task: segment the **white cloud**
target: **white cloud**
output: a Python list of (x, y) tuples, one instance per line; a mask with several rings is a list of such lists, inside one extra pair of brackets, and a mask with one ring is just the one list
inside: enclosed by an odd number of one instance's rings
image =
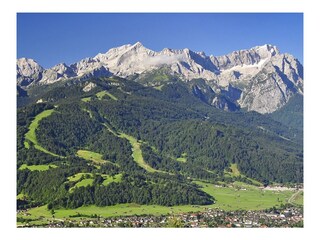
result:
[(178, 61), (182, 61), (186, 59), (185, 58), (184, 54), (178, 54), (176, 55), (170, 55), (172, 56), (166, 55), (160, 55), (154, 56), (150, 58), (148, 58), (147, 63), (147, 64), (151, 65), (155, 66), (153, 65), (172, 64)]

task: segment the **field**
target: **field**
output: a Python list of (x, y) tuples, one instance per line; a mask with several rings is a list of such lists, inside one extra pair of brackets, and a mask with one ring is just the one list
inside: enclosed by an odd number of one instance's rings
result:
[(97, 164), (102, 164), (106, 162), (107, 161), (102, 159), (102, 155), (101, 154), (86, 150), (78, 150), (77, 153), (78, 156), (85, 159), (86, 160), (88, 160), (93, 162)]
[(292, 196), (289, 200), (290, 203), (297, 205), (303, 205), (304, 196), (303, 191), (297, 191), (299, 192), (295, 192), (297, 193), (293, 195)]
[(76, 155), (86, 160), (91, 161), (95, 164), (99, 164), (97, 165), (103, 164), (107, 162), (113, 164), (113, 165), (117, 165), (117, 164), (107, 160), (102, 159), (102, 154), (101, 154), (94, 152), (86, 150), (78, 150)]
[[(46, 110), (37, 115), (33, 121), (31, 123), (29, 127), (29, 131), (25, 134), (25, 139), (28, 140), (33, 143), (35, 148), (45, 153), (55, 156), (60, 157), (60, 156), (45, 149), (41, 146), (38, 143), (36, 136), (36, 130), (39, 125), (40, 120), (49, 116), (54, 112), (54, 109), (49, 109), (51, 110)], [(28, 142), (25, 142), (24, 144), (26, 148), (28, 148), (30, 147)]]
[[(73, 187), (79, 187), (77, 188), (82, 187), (91, 186), (93, 183), (94, 179), (90, 178), (86, 178), (88, 179), (84, 179), (76, 183), (77, 184)], [(71, 191), (74, 189), (72, 188), (71, 187), (69, 191)]]
[[(69, 189), (70, 192), (74, 190), (75, 187), (79, 187), (92, 185), (94, 180), (94, 177), (92, 173), (78, 173), (70, 177), (68, 177), (68, 181), (71, 182), (76, 182), (75, 186)], [(122, 174), (119, 174), (112, 176), (104, 174), (101, 174), (101, 176), (104, 180), (102, 183), (102, 185), (106, 186), (111, 183), (114, 182), (120, 182), (121, 180)]]
[(290, 191), (284, 191), (280, 192), (274, 191), (265, 191), (255, 186), (250, 185), (238, 182), (234, 182), (233, 186), (224, 187), (208, 183), (201, 182), (199, 181), (195, 181), (198, 185), (202, 186), (202, 190), (215, 197), (216, 203), (210, 207), (218, 207), (225, 210), (233, 210), (237, 209), (250, 210), (256, 210), (269, 208), (278, 205), (285, 204), (294, 192)]
[(89, 178), (92, 178), (92, 173), (78, 173), (70, 177), (68, 177), (68, 181), (72, 182), (76, 182), (80, 180), (81, 178), (86, 176), (87, 174)]
[(84, 102), (90, 102), (91, 101), (91, 97), (88, 97), (80, 99)]
[(114, 182), (120, 182), (122, 177), (122, 174), (117, 174), (113, 176), (109, 176), (109, 175), (102, 174), (101, 176), (105, 179), (102, 184), (102, 185), (106, 186), (111, 183)]
[(113, 100), (117, 101), (119, 99), (110, 93), (106, 91), (102, 91), (100, 92), (99, 92), (95, 95), (97, 96), (99, 100), (103, 100), (101, 99), (106, 95), (112, 99)]
[[(92, 215), (96, 214), (104, 217), (121, 216), (140, 215), (148, 214), (157, 216), (162, 215), (174, 213), (189, 212), (196, 212), (204, 210), (205, 206), (193, 206), (189, 205), (166, 207), (167, 206), (151, 205), (140, 205), (132, 203), (127, 204), (118, 204), (113, 206), (99, 207), (91, 205), (89, 206), (85, 206), (75, 209), (59, 209), (55, 210), (55, 217), (60, 219), (63, 218), (69, 218), (70, 215), (76, 215), (78, 212), (79, 214)], [(31, 214), (30, 218), (38, 218), (41, 216), (48, 218), (51, 218), (51, 213), (47, 209), (47, 205), (35, 208), (29, 210), (28, 213)]]
[(153, 168), (146, 163), (143, 158), (142, 153), (140, 146), (140, 144), (137, 139), (132, 136), (128, 135), (124, 133), (120, 133), (119, 137), (124, 138), (128, 140), (132, 146), (132, 156), (134, 160), (138, 165), (146, 170), (146, 171), (151, 172), (164, 172)]
[(231, 167), (230, 168), (232, 172), (232, 175), (236, 177), (241, 175), (239, 170), (238, 169), (237, 164), (231, 164)]
[[(140, 205), (132, 203), (124, 204), (119, 204), (112, 206), (101, 207), (93, 206), (85, 206), (75, 209), (59, 209), (55, 210), (55, 218), (62, 219), (70, 218), (71, 215), (81, 214), (86, 215), (92, 215), (96, 214), (103, 217), (121, 216), (140, 215), (148, 214), (157, 216), (158, 215), (173, 214), (187, 212), (195, 212), (204, 211), (208, 208), (218, 208), (229, 211), (238, 209), (249, 210), (260, 210), (287, 203), (289, 198), (296, 192), (290, 191), (283, 191), (279, 192), (275, 191), (265, 191), (257, 187), (239, 182), (236, 182), (230, 186), (224, 187), (205, 182), (195, 181), (196, 184), (200, 185), (205, 192), (215, 197), (217, 203), (210, 205), (201, 206), (197, 205), (185, 205), (168, 207), (156, 205)], [(31, 222), (34, 224), (36, 223), (41, 224), (52, 219), (50, 211), (48, 211), (46, 206), (43, 206), (31, 209), (28, 212), (31, 216), (23, 216), (19, 213), (17, 217), (36, 219), (43, 218), (42, 221), (37, 220)], [(299, 201), (302, 205), (302, 199), (299, 198), (304, 195), (300, 193), (296, 195), (295, 201)], [(121, 177), (119, 176), (115, 176), (114, 182)]]
[(132, 147), (132, 156), (134, 160), (138, 165), (146, 170), (146, 171), (151, 172), (159, 172), (166, 173), (166, 172), (159, 170), (153, 168), (147, 164), (144, 160), (142, 155), (142, 151), (140, 147), (141, 146), (141, 142), (140, 142), (135, 138), (134, 137), (124, 133), (118, 133), (112, 130), (107, 124), (103, 124), (111, 133), (118, 137), (123, 138), (129, 141)]
[[(252, 182), (252, 184), (256, 185), (257, 186), (263, 186), (263, 184), (262, 183), (257, 181), (257, 180), (250, 178), (249, 178), (242, 174), (241, 173), (238, 168), (237, 164), (231, 164), (230, 168), (231, 172), (225, 170), (225, 175), (229, 176), (236, 177), (240, 176), (245, 177)], [(208, 172), (210, 172), (209, 170)]]
[(51, 168), (56, 168), (57, 166), (53, 164), (47, 165), (30, 165), (24, 164), (20, 166), (19, 170), (29, 169), (31, 171), (46, 171), (50, 169)]

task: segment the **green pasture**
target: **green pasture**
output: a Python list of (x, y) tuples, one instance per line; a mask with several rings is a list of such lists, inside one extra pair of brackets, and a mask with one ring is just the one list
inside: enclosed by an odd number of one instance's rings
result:
[(20, 166), (19, 170), (29, 169), (31, 171), (46, 171), (50, 169), (51, 168), (57, 168), (57, 166), (53, 164), (45, 165), (30, 165), (24, 164)]
[[(148, 214), (153, 215), (174, 214), (188, 212), (195, 212), (204, 211), (209, 208), (218, 208), (229, 211), (242, 209), (245, 210), (259, 210), (269, 208), (287, 202), (294, 192), (292, 191), (284, 191), (280, 192), (263, 190), (251, 185), (237, 182), (227, 187), (224, 187), (205, 182), (195, 181), (198, 185), (202, 186), (202, 190), (215, 197), (217, 203), (210, 205), (185, 205), (168, 207), (156, 205), (141, 205), (132, 203), (124, 204), (119, 204), (111, 206), (99, 207), (91, 205), (89, 206), (85, 206), (75, 209), (59, 209), (55, 210), (55, 217), (61, 219), (70, 219), (70, 215), (82, 214), (87, 215), (92, 215), (96, 214), (103, 217), (121, 216), (140, 215)], [(51, 219), (51, 214), (47, 209), (47, 205), (31, 209), (27, 212), (31, 215), (27, 217), (36, 219), (40, 217)], [(300, 198), (298, 194), (296, 201)], [(116, 179), (121, 177), (119, 175)]]
[(138, 165), (146, 170), (146, 171), (151, 172), (161, 172), (165, 173), (165, 172), (158, 170), (155, 169), (150, 166), (144, 161), (141, 148), (140, 149), (141, 144), (137, 139), (132, 136), (128, 135), (124, 133), (120, 133), (119, 137), (124, 138), (128, 140), (132, 146), (132, 156), (134, 160)]
[(302, 190), (301, 190), (295, 194), (290, 198), (290, 202), (293, 204), (298, 205), (303, 205), (304, 198), (304, 194)]
[(92, 178), (93, 174), (92, 176), (92, 173), (78, 173), (74, 175), (69, 177), (68, 176), (68, 181), (72, 182), (76, 182), (80, 180), (81, 178), (86, 176), (87, 175), (90, 177), (88, 178)]
[[(36, 133), (36, 129), (38, 128), (39, 124), (40, 121), (45, 118), (50, 116), (54, 111), (54, 109), (48, 109), (50, 110), (46, 110), (37, 115), (35, 118), (31, 123), (28, 131), (25, 135), (25, 139), (33, 143), (35, 148), (45, 153), (58, 157), (60, 157), (60, 156), (56, 154), (51, 152), (39, 145), (37, 140)], [(24, 144), (27, 149), (31, 146), (29, 144), (26, 140)]]
[[(89, 186), (93, 184), (94, 178), (93, 174), (91, 173), (78, 173), (74, 175), (69, 177), (68, 176), (68, 181), (71, 182), (76, 182), (75, 186), (71, 187), (69, 191), (73, 191), (75, 187)], [(121, 182), (122, 174), (117, 174), (113, 176), (112, 176), (105, 174), (100, 174), (101, 176), (104, 180), (102, 183), (102, 185), (106, 186), (111, 183), (114, 182)]]
[(233, 186), (224, 187), (208, 183), (198, 181), (194, 182), (202, 187), (202, 190), (211, 195), (215, 197), (216, 203), (210, 207), (218, 207), (224, 210), (235, 210), (239, 209), (248, 210), (256, 210), (269, 208), (278, 205), (285, 204), (292, 195), (294, 193), (291, 191), (283, 191), (279, 192), (275, 191), (269, 191), (261, 189), (255, 186), (237, 182)]
[(234, 163), (230, 165), (230, 168), (231, 172), (229, 172), (225, 170), (225, 175), (233, 177), (239, 177), (237, 176), (245, 177), (253, 183), (254, 185), (259, 186), (263, 186), (263, 184), (262, 183), (257, 181), (257, 180), (250, 178), (249, 178), (242, 174), (241, 173), (238, 168), (237, 164)]
[(110, 93), (106, 91), (101, 91), (97, 93), (96, 92), (96, 96), (97, 96), (99, 100), (102, 100), (103, 97), (107, 95), (107, 96), (113, 100), (117, 101), (119, 99)]
[(110, 161), (102, 159), (102, 154), (101, 154), (87, 150), (78, 150), (76, 154), (80, 157), (86, 160), (91, 161), (95, 164), (99, 164), (97, 165), (103, 164), (107, 162), (112, 164), (114, 165), (118, 165)]
[(90, 102), (91, 101), (91, 97), (85, 97), (87, 98), (82, 98), (81, 101), (86, 102)]
[(236, 177), (241, 175), (239, 170), (238, 169), (237, 164), (231, 164), (230, 168), (232, 172), (232, 175), (235, 176), (236, 176)]
[(102, 154), (101, 154), (94, 152), (86, 150), (78, 150), (77, 152), (77, 156), (78, 156), (86, 160), (92, 161), (93, 162), (97, 164), (102, 164), (106, 162), (107, 161), (102, 159)]
[(113, 176), (108, 175), (104, 174), (100, 175), (104, 178), (104, 180), (102, 184), (102, 185), (106, 186), (111, 183), (114, 182), (121, 182), (122, 174), (117, 174)]

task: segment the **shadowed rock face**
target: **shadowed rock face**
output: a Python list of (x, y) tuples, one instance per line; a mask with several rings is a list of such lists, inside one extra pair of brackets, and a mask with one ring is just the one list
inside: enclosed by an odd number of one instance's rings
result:
[(17, 85), (25, 89), (31, 86), (39, 84), (50, 84), (59, 81), (73, 78), (84, 79), (91, 77), (112, 76), (128, 77), (142, 74), (165, 67), (170, 75), (175, 75), (187, 82), (193, 79), (204, 79), (214, 92), (223, 92), (228, 99), (206, 97), (204, 92), (202, 98), (210, 99), (213, 106), (220, 108), (227, 109), (227, 101), (230, 106), (234, 104), (250, 111), (256, 111), (264, 114), (273, 112), (285, 105), (294, 94), (303, 94), (303, 68), (299, 61), (289, 54), (281, 54), (275, 46), (269, 45), (258, 46), (247, 50), (239, 50), (223, 56), (207, 56), (202, 52), (197, 53), (188, 49), (176, 50), (166, 48), (158, 52), (146, 48), (138, 41), (135, 45), (130, 44), (111, 49), (105, 53), (101, 53), (91, 58), (86, 58), (69, 66), (63, 63), (57, 65), (49, 69), (44, 69), (32, 59), (21, 58), (17, 60)]

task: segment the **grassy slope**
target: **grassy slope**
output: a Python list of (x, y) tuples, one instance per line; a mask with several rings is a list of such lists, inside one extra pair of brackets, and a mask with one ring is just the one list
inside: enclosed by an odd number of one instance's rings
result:
[(233, 177), (237, 177), (240, 176), (245, 177), (253, 183), (254, 185), (259, 186), (263, 186), (263, 184), (254, 179), (244, 176), (246, 175), (241, 174), (238, 168), (237, 164), (231, 164), (231, 167), (230, 165), (231, 172), (229, 172), (225, 171), (225, 175), (229, 175)]
[[(93, 181), (94, 181), (92, 173), (78, 173), (74, 175), (69, 177), (68, 176), (68, 181), (71, 182), (77, 182), (74, 187), (70, 188), (69, 192), (70, 191), (74, 191), (72, 190), (76, 187), (87, 186), (92, 185)], [(114, 182), (120, 182), (122, 177), (122, 174), (119, 174), (112, 176), (105, 174), (101, 174), (104, 180), (102, 183), (102, 185), (106, 186), (111, 183)], [(89, 175), (89, 177), (84, 179), (80, 180), (84, 175)]]
[[(37, 115), (33, 121), (31, 123), (29, 127), (29, 131), (25, 134), (25, 139), (28, 140), (34, 144), (35, 148), (45, 153), (58, 157), (60, 157), (60, 156), (47, 150), (38, 144), (38, 142), (36, 136), (36, 130), (39, 125), (40, 120), (42, 120), (42, 119), (50, 116), (54, 111), (54, 109), (49, 109), (51, 110), (46, 110)], [(24, 144), (26, 148), (29, 148), (29, 144), (25, 142)]]
[(146, 170), (146, 171), (151, 172), (159, 172), (166, 173), (166, 172), (159, 170), (153, 168), (147, 164), (144, 160), (142, 155), (142, 151), (140, 147), (141, 145), (136, 138), (127, 134), (123, 133), (118, 134), (108, 127), (108, 125), (104, 124), (104, 125), (108, 130), (109, 131), (116, 136), (122, 138), (127, 139), (130, 143), (132, 147), (132, 156), (134, 160), (138, 165)]
[(99, 100), (103, 100), (101, 99), (106, 95), (112, 99), (113, 100), (117, 101), (119, 99), (110, 93), (106, 91), (102, 91), (97, 93), (96, 92), (96, 96), (97, 96)]
[(230, 169), (231, 167), (232, 175), (235, 176), (236, 176), (236, 177), (241, 175), (239, 170), (238, 169), (237, 164), (231, 164)]
[(106, 162), (107, 161), (102, 159), (102, 154), (96, 153), (91, 151), (85, 150), (78, 150), (77, 153), (78, 156), (85, 159), (93, 162), (97, 164), (102, 164)]
[(107, 162), (112, 164), (114, 165), (118, 165), (110, 161), (102, 159), (102, 154), (101, 154), (94, 152), (86, 150), (78, 150), (76, 155), (86, 160), (91, 161), (96, 164), (103, 164)]
[(134, 160), (138, 165), (146, 170), (146, 171), (151, 172), (161, 172), (166, 173), (163, 171), (157, 170), (148, 165), (144, 160), (142, 155), (142, 151), (140, 147), (141, 144), (139, 143), (137, 139), (132, 136), (128, 135), (124, 133), (120, 133), (119, 137), (124, 138), (128, 140), (132, 146), (132, 156)]
[(53, 164), (45, 165), (29, 165), (29, 166), (26, 164), (24, 164), (20, 166), (19, 170), (29, 169), (31, 171), (45, 171), (49, 170), (50, 166), (52, 168), (56, 168), (57, 166)]
[[(84, 179), (76, 183), (75, 187), (79, 187), (78, 188), (83, 186), (84, 187), (91, 185), (90, 186), (93, 184), (94, 179), (90, 178), (86, 179)], [(73, 188), (70, 188), (70, 190), (71, 192)]]
[(91, 101), (91, 97), (85, 97), (87, 98), (82, 98), (81, 101), (86, 102), (90, 102)]
[(72, 176), (68, 177), (68, 181), (72, 182), (76, 182), (80, 180), (82, 176), (86, 175), (90, 175), (90, 177), (92, 177), (92, 173), (78, 173)]
[(119, 174), (112, 176), (107, 175), (103, 174), (102, 176), (105, 180), (103, 181), (102, 185), (106, 186), (111, 183), (113, 182), (117, 182), (116, 183), (121, 181), (122, 175), (123, 174)]

